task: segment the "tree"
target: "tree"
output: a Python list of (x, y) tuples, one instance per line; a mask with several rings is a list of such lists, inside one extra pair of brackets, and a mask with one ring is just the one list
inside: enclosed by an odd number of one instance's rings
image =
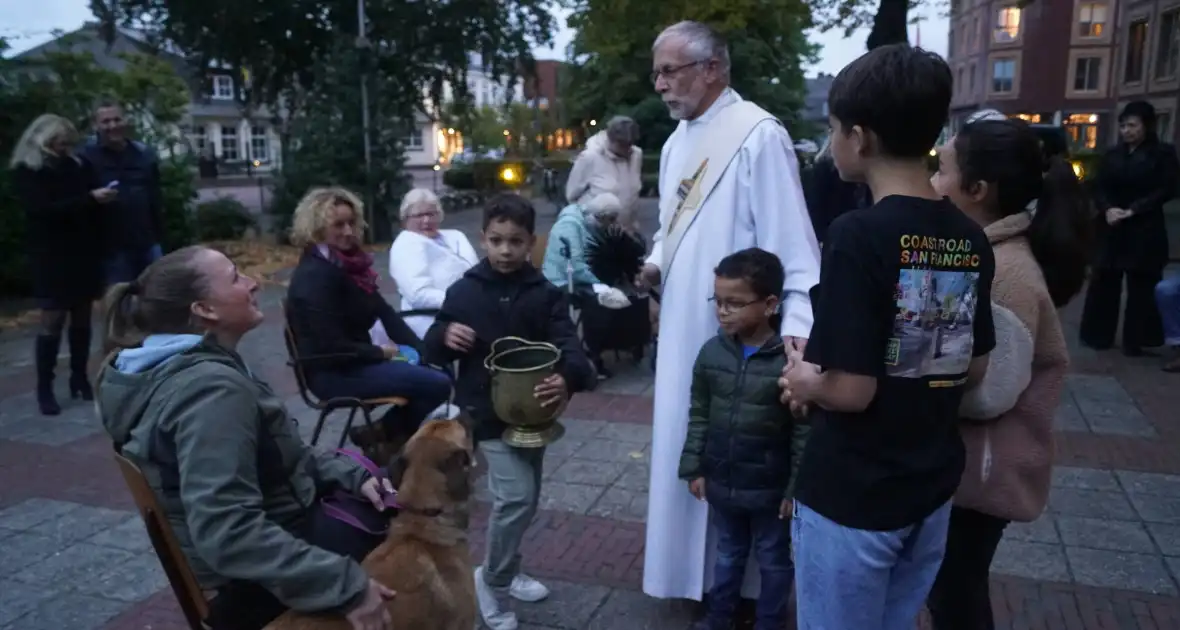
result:
[(666, 2), (636, 2), (629, 0), (578, 0), (568, 23), (577, 30), (573, 43), (574, 58), (582, 61), (572, 68), (565, 86), (571, 118), (583, 122), (621, 113), (630, 115), (643, 125), (642, 146), (647, 150), (658, 150), (673, 126), (667, 123), (666, 109), (659, 115), (662, 104), (656, 99), (650, 82), (652, 41), (664, 27), (686, 18), (711, 24), (729, 38), (733, 86), (738, 92), (755, 101), (791, 125), (796, 123), (804, 94), (803, 65), (814, 57), (814, 47), (808, 43), (803, 31), (811, 25), (810, 10), (804, 0), (670, 0)]
[(819, 29), (825, 31), (836, 28), (842, 28), (848, 37), (853, 31), (867, 27), (871, 28), (865, 47), (870, 50), (887, 44), (908, 42), (909, 10), (925, 3), (932, 3), (940, 0), (809, 0), (812, 7), (816, 25)]
[(500, 109), (487, 105), (472, 107), (463, 101), (447, 105), (443, 121), (446, 126), (457, 128), (463, 135), (466, 147), (478, 153), (506, 147), (507, 142), (505, 113)]

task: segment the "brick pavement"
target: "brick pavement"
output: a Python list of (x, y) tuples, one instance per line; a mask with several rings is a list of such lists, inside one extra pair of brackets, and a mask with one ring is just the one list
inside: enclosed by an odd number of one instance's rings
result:
[[(1174, 377), (1160, 373), (1152, 361), (1075, 349), (1073, 373), (1058, 415), (1057, 468), (1049, 511), (1035, 523), (1010, 527), (994, 565), (993, 602), (1000, 628), (1144, 630), (1180, 629), (1180, 606), (1176, 579), (1180, 574), (1180, 390)], [(36, 416), (25, 345), (19, 341), (0, 343), (0, 630), (79, 629), (162, 630), (185, 627), (110, 456), (109, 446), (88, 405), (73, 401), (59, 418)], [(519, 607), (525, 630), (685, 628), (692, 608), (682, 603), (653, 601), (640, 593), (651, 411), (650, 376), (641, 368), (626, 368), (597, 392), (577, 396), (567, 412), (568, 435), (549, 452), (542, 509), (526, 540), (526, 568), (554, 586), (550, 602)], [(270, 321), (242, 346), (250, 363), (282, 393), (306, 432), (313, 417), (296, 397), (276, 328), (276, 295), (269, 291), (262, 301)], [(478, 556), (487, 506), (482, 490), (471, 531)], [(1077, 307), (1063, 314), (1069, 330), (1076, 325)]]

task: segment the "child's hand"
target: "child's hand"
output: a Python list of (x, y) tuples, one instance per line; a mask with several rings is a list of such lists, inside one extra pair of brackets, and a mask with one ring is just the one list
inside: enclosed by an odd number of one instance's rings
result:
[(455, 322), (451, 322), (447, 327), (444, 336), (444, 342), (447, 347), (457, 352), (468, 352), (472, 347), (475, 341), (475, 331), (468, 326)]
[(705, 481), (704, 477), (699, 477), (689, 482), (689, 489), (691, 494), (700, 501), (705, 501)]
[(541, 401), (542, 406), (548, 407), (562, 403), (567, 399), (568, 395), (567, 386), (563, 377), (559, 374), (555, 374), (540, 382), (534, 389), (535, 398)]
[(780, 503), (779, 516), (780, 520), (789, 520), (793, 514), (793, 499), (785, 499)]

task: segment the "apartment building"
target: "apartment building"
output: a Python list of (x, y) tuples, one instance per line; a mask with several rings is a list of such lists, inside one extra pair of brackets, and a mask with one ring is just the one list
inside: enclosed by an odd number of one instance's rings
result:
[[(1174, 0), (1121, 0), (1119, 9), (1115, 56), (1114, 91), (1115, 107), (1120, 108), (1132, 100), (1146, 100), (1154, 105), (1158, 114), (1157, 131), (1162, 139), (1169, 142), (1176, 142), (1175, 118), (1180, 98), (1180, 5)], [(1113, 130), (1107, 141), (1116, 139)]]

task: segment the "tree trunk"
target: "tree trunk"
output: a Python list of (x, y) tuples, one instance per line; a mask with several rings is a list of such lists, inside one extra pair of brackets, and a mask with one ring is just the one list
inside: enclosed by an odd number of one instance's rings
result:
[(907, 20), (908, 16), (909, 0), (880, 0), (872, 29), (866, 43), (869, 50), (885, 45), (908, 42), (908, 28)]

